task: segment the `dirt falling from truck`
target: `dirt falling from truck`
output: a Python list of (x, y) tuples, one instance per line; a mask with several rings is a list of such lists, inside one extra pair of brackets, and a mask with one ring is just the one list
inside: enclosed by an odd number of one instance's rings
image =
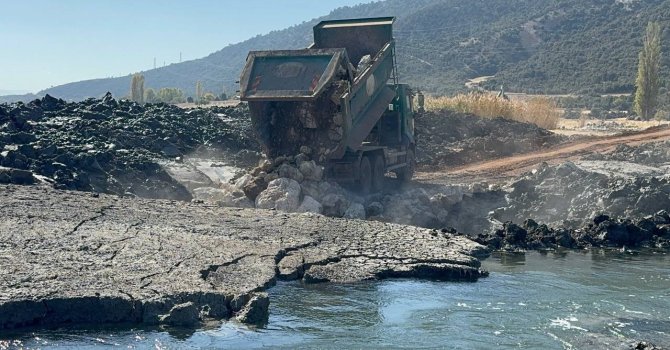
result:
[(290, 156), (299, 154), (301, 147), (306, 146), (313, 150), (316, 160), (321, 163), (325, 162), (329, 154), (336, 149), (343, 137), (344, 121), (340, 112), (340, 99), (347, 86), (346, 81), (336, 81), (321, 95), (315, 101), (305, 102), (295, 101), (249, 102), (254, 128), (264, 153), (271, 159), (281, 156)]

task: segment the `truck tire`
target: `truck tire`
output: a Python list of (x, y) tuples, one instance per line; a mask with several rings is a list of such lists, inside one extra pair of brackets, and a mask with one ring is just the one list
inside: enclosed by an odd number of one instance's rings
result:
[(396, 171), (396, 175), (399, 180), (403, 182), (409, 182), (414, 175), (416, 163), (414, 149), (408, 149), (406, 158), (407, 166), (403, 167)]
[(370, 194), (372, 187), (372, 169), (369, 158), (364, 156), (361, 160), (359, 168), (358, 181), (359, 189), (361, 194)]
[(384, 157), (379, 155), (372, 158), (372, 190), (375, 192), (379, 192), (383, 190), (386, 170), (385, 165)]

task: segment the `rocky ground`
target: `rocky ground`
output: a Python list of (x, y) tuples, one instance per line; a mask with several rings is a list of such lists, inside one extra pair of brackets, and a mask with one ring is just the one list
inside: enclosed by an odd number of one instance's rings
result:
[[(204, 320), (237, 318), (246, 323), (261, 324), (267, 319), (268, 300), (263, 291), (278, 279), (301, 279), (308, 283), (329, 281), (344, 282), (393, 277), (475, 280), (484, 274), (476, 257), (486, 255), (488, 248), (507, 250), (646, 246), (666, 249), (670, 247), (670, 150), (670, 142), (660, 142), (624, 147), (556, 165), (543, 164), (505, 184), (414, 182), (405, 186), (390, 178), (384, 191), (365, 196), (325, 179), (319, 152), (303, 146), (295, 156), (261, 160), (245, 106), (185, 110), (163, 104), (143, 106), (107, 97), (71, 104), (48, 96), (27, 104), (0, 105), (0, 182), (35, 186), (0, 185), (0, 325), (0, 329), (85, 323), (137, 323), (192, 326)], [(432, 170), (556, 146), (568, 139), (530, 125), (499, 119), (488, 120), (442, 112), (430, 113), (417, 120), (419, 167)], [(164, 198), (179, 201), (159, 201), (125, 197)]]
[(613, 161), (634, 163), (651, 167), (655, 167), (662, 170), (666, 170), (670, 169), (670, 141), (663, 141), (665, 142), (649, 143), (636, 146), (620, 145), (613, 151), (609, 153), (602, 153), (592, 154), (585, 157), (586, 160), (597, 161)]
[[(263, 162), (257, 169), (260, 148), (253, 135), (248, 109), (244, 106), (186, 110), (163, 104), (141, 106), (132, 102), (115, 100), (107, 94), (102, 100), (91, 99), (78, 103), (67, 103), (49, 96), (24, 104), (0, 105), (0, 183), (32, 184), (38, 182), (48, 182), (60, 189), (70, 189), (140, 197), (206, 201), (224, 206), (243, 207), (276, 208), (289, 212), (314, 212), (336, 217), (363, 218), (428, 227), (454, 226), (471, 214), (443, 206), (462, 203), (464, 193), (473, 193), (472, 189), (455, 188), (432, 190), (419, 186), (399, 188), (398, 183), (389, 180), (390, 191), (372, 196), (360, 196), (355, 189), (344, 188), (324, 178), (319, 151), (309, 148), (292, 157), (280, 157)], [(531, 125), (500, 119), (483, 119), (472, 116), (460, 116), (447, 112), (427, 113), (417, 120), (419, 166), (466, 163), (546, 147), (560, 142), (565, 139)], [(246, 177), (244, 169), (251, 169)]]
[[(281, 156), (265, 161), (245, 175), (230, 184), (224, 184), (216, 189), (197, 189), (198, 199), (217, 202), (222, 205), (264, 208), (276, 208), (289, 212), (313, 212), (335, 217), (358, 218), (436, 228), (448, 226), (457, 227), (471, 232), (490, 228), (490, 222), (481, 220), (482, 214), (505, 205), (504, 192), (483, 192), (475, 186), (461, 185), (448, 186), (404, 185), (393, 179), (387, 179), (387, 188), (382, 192), (365, 196), (360, 194), (355, 188), (343, 187), (324, 178), (321, 155), (309, 147), (302, 147), (298, 155), (285, 157)], [(485, 119), (474, 116), (457, 115), (448, 111), (426, 113), (417, 119), (417, 152), (419, 167), (423, 169), (442, 169), (447, 163), (451, 166), (547, 148), (568, 140), (536, 126), (503, 119)], [(485, 202), (480, 201), (482, 196), (486, 198)], [(471, 220), (471, 216), (477, 216), (476, 220)]]
[[(506, 221), (521, 223), (528, 219), (554, 227), (575, 229), (588, 225), (592, 218), (602, 213), (615, 217), (638, 219), (668, 208), (670, 153), (668, 143), (653, 143), (634, 147), (622, 145), (610, 154), (593, 154), (580, 161), (556, 166), (543, 165), (503, 186), (490, 186), (486, 183), (448, 184), (414, 183), (407, 186), (388, 178), (387, 190), (363, 197), (353, 188), (345, 188), (324, 178), (319, 152), (304, 146), (296, 156), (279, 157), (259, 163), (259, 147), (252, 134), (249, 112), (244, 106), (186, 110), (163, 104), (141, 106), (128, 101), (116, 101), (109, 94), (102, 99), (69, 104), (49, 96), (26, 104), (0, 105), (0, 183), (20, 183), (50, 182), (57, 188), (146, 197), (201, 201), (222, 206), (269, 209), (274, 208), (288, 212), (312, 212), (334, 217), (357, 218), (435, 228), (451, 227), (475, 235), (497, 229)], [(451, 166), (551, 147), (568, 140), (535, 126), (502, 119), (483, 119), (444, 111), (427, 113), (417, 119), (417, 153), (420, 168), (443, 171), (445, 163)]]
[(34, 326), (45, 327), (58, 325), (130, 323), (161, 324), (169, 326), (193, 326), (204, 320), (236, 318), (245, 323), (262, 324), (267, 320), (268, 300), (263, 291), (278, 279), (301, 279), (307, 283), (330, 282), (347, 282), (396, 277), (407, 277), (473, 281), (484, 275), (477, 258), (488, 254), (486, 248), (463, 237), (426, 229), (367, 221), (334, 219), (312, 214), (290, 214), (274, 211), (235, 209), (189, 202), (135, 199), (81, 192), (58, 191), (45, 186), (25, 186), (5, 185), (0, 188), (0, 309), (0, 329)]
[(670, 178), (666, 175), (649, 174), (645, 176), (626, 177), (622, 170), (615, 175), (602, 174), (602, 165), (595, 169), (590, 169), (582, 164), (569, 162), (558, 166), (542, 165), (535, 170), (522, 176), (507, 186), (505, 196), (507, 205), (495, 210), (494, 216), (497, 220), (521, 222), (528, 218), (554, 226), (563, 226), (569, 228), (581, 227), (600, 212), (619, 217), (637, 218), (652, 214), (670, 207)]
[(165, 104), (148, 104), (143, 106), (126, 100), (117, 101), (108, 94), (100, 100), (92, 99), (77, 103), (70, 103), (48, 96), (28, 103), (0, 104), (0, 167), (0, 183), (31, 183), (41, 180), (53, 183), (56, 188), (136, 196), (148, 198), (191, 199), (192, 195), (161, 166), (160, 162), (168, 160), (180, 162), (192, 154), (213, 155), (243, 167), (256, 162), (256, 144), (251, 134), (250, 122), (244, 107), (217, 107), (209, 109), (184, 110)]

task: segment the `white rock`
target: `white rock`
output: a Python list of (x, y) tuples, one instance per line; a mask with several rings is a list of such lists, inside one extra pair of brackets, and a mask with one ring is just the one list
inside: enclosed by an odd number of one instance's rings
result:
[(236, 180), (234, 185), (237, 189), (242, 190), (244, 187), (245, 186), (252, 181), (254, 177), (250, 174), (245, 174), (245, 175), (241, 177)]
[(260, 193), (256, 199), (256, 208), (263, 209), (270, 209), (274, 208), (281, 211), (290, 212), (295, 212), (298, 208), (300, 204), (300, 200), (301, 188), (299, 183), (293, 179), (285, 178), (280, 178), (269, 182), (267, 189)]
[(321, 214), (323, 211), (323, 206), (316, 200), (312, 197), (306, 195), (303, 200), (302, 204), (300, 206), (297, 210), (297, 212), (301, 213), (305, 213), (307, 212)]

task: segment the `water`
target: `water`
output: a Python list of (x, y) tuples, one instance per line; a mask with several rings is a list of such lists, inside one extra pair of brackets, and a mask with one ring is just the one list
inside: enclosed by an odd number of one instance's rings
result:
[(329, 348), (358, 348), (541, 349), (624, 348), (633, 341), (646, 340), (662, 346), (670, 346), (670, 255), (658, 253), (641, 254), (592, 252), (572, 252), (568, 253), (528, 253), (524, 255), (496, 255), (483, 262), (492, 275), (475, 283), (453, 283), (407, 280), (395, 280), (349, 285), (282, 283), (270, 290), (272, 300), (270, 323), (266, 329), (252, 330), (238, 324), (228, 323), (189, 333), (156, 329), (77, 329), (36, 332), (21, 336), (0, 335), (0, 349), (17, 345), (29, 348), (95, 347), (100, 345), (117, 346), (125, 348)]

